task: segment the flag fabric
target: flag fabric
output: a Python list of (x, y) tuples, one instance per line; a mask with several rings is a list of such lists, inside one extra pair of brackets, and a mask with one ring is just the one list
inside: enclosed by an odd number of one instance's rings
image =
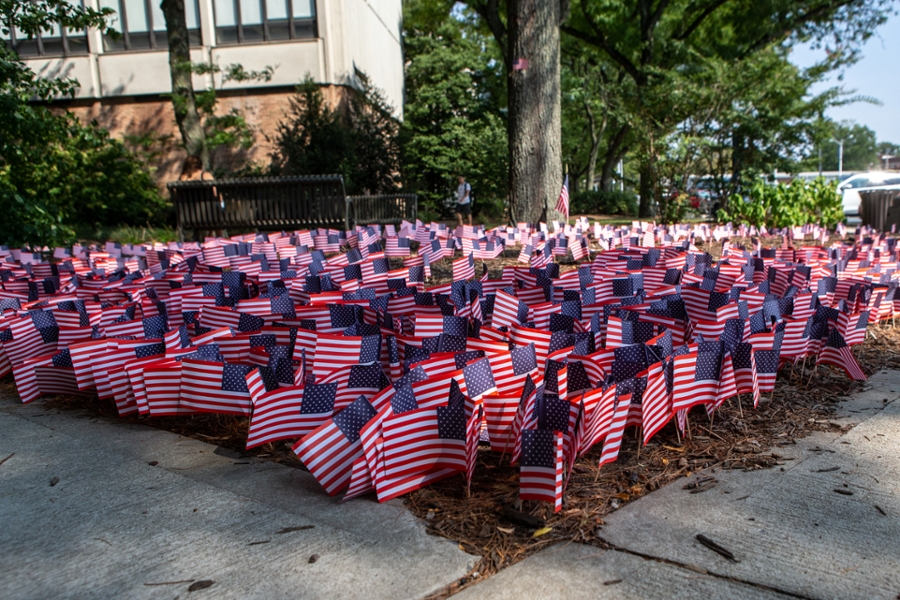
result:
[(546, 429), (530, 429), (522, 432), (522, 452), (520, 470), (520, 490), (519, 497), (524, 500), (544, 501), (553, 504), (555, 513), (562, 509), (564, 462), (563, 450), (564, 440), (563, 432)]
[(556, 210), (564, 214), (568, 221), (569, 213), (569, 198), (568, 179), (568, 175), (566, 175), (556, 206)]
[(827, 342), (822, 348), (818, 357), (818, 363), (830, 365), (837, 367), (846, 373), (849, 378), (860, 381), (865, 381), (867, 378), (858, 363), (851, 350), (837, 329), (831, 329), (829, 333)]

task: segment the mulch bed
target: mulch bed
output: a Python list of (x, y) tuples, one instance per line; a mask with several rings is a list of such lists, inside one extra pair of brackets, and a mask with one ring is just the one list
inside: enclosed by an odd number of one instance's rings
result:
[[(690, 436), (681, 439), (672, 422), (640, 449), (635, 428), (627, 429), (617, 461), (598, 470), (600, 448), (577, 460), (566, 492), (562, 511), (556, 515), (549, 504), (518, 500), (519, 467), (509, 465), (510, 458), (481, 446), (469, 496), (461, 474), (407, 495), (406, 506), (426, 524), (428, 533), (454, 540), (462, 550), (479, 557), (470, 574), (431, 596), (442, 599), (554, 543), (575, 541), (605, 547), (602, 531), (605, 515), (673, 481), (705, 469), (709, 479), (693, 488), (699, 494), (715, 485), (714, 473), (720, 469), (755, 470), (785, 464), (778, 450), (815, 431), (841, 431), (847, 428), (832, 421), (840, 400), (863, 389), (863, 383), (849, 381), (842, 373), (824, 366), (815, 373), (798, 365), (793, 371), (787, 366), (779, 373), (774, 393), (764, 395), (755, 411), (750, 397), (727, 401), (715, 414), (712, 424), (701, 406), (690, 413)], [(157, 418), (119, 418), (113, 403), (95, 398), (57, 396), (41, 400), (48, 410), (75, 410), (121, 422), (145, 424), (241, 452), (243, 456), (269, 460), (303, 469), (289, 442), (275, 443), (245, 451), (248, 419), (222, 415), (198, 415)], [(853, 350), (867, 376), (883, 369), (900, 369), (900, 330), (885, 324), (870, 327), (871, 336)], [(515, 265), (518, 250), (509, 249), (503, 256), (488, 263), (490, 278), (499, 278), (504, 265)], [(453, 274), (449, 259), (432, 266), (433, 285), (448, 282)], [(15, 397), (15, 388), (10, 377), (0, 385), (0, 391)], [(780, 238), (764, 239), (763, 246), (780, 246)], [(716, 256), (722, 245), (715, 242), (705, 249)], [(576, 263), (561, 263), (561, 272), (577, 267)]]

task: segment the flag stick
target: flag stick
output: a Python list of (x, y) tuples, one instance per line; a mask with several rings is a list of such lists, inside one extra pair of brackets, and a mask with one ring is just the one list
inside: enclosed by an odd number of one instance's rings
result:
[(676, 428), (676, 437), (679, 445), (681, 445), (681, 439), (679, 431), (678, 423), (677, 422), (677, 417), (676, 419), (676, 424), (675, 422)]
[(712, 428), (714, 419), (715, 411), (714, 409), (713, 412), (709, 414), (710, 418), (710, 431)]
[(744, 418), (744, 417), (742, 409), (742, 400), (740, 394), (737, 394), (737, 403), (739, 408), (739, 412), (742, 422)]
[(637, 456), (639, 459), (641, 455), (642, 439), (642, 432), (643, 428), (641, 424), (638, 429), (637, 442)]

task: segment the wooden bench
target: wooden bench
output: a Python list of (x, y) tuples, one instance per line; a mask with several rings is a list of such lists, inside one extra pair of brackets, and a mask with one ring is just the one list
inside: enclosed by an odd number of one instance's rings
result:
[(349, 229), (343, 176), (335, 175), (231, 179), (208, 181), (180, 181), (166, 184), (176, 212), (178, 238), (184, 240), (184, 230), (193, 230), (195, 239), (202, 230), (226, 230), (230, 228), (253, 228), (259, 230), (284, 230), (326, 228)]
[(373, 195), (347, 196), (347, 213), (350, 226), (374, 224), (391, 224), (398, 225), (404, 220), (414, 222), (417, 217), (417, 194), (395, 194), (391, 195)]

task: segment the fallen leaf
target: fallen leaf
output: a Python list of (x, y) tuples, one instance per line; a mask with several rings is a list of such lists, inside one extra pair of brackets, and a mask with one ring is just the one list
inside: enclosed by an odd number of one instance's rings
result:
[(307, 530), (315, 527), (312, 525), (306, 525), (302, 526), (287, 527), (282, 529), (276, 532), (276, 534), (284, 534), (296, 531)]
[(317, 562), (318, 559), (320, 558), (318, 554), (314, 554), (309, 557), (308, 562), (310, 564)]
[(215, 582), (212, 580), (201, 580), (196, 582), (189, 586), (188, 592), (192, 592), (208, 588), (214, 585)]
[(539, 529), (534, 532), (531, 537), (536, 538), (544, 535), (550, 532), (554, 528), (550, 527), (545, 527), (540, 529)]
[(682, 447), (680, 448), (667, 445), (663, 445), (664, 448), (670, 450), (678, 452), (684, 452), (686, 448)]
[(507, 534), (511, 534), (514, 533), (515, 529), (513, 528), (507, 528), (499, 527), (498, 525), (497, 530)]
[(154, 461), (156, 460), (148, 462), (149, 467), (150, 466), (156, 466), (159, 464), (158, 461)]
[(57, 477), (53, 477), (50, 482), (50, 486), (52, 487), (58, 484), (59, 480), (59, 478)]

